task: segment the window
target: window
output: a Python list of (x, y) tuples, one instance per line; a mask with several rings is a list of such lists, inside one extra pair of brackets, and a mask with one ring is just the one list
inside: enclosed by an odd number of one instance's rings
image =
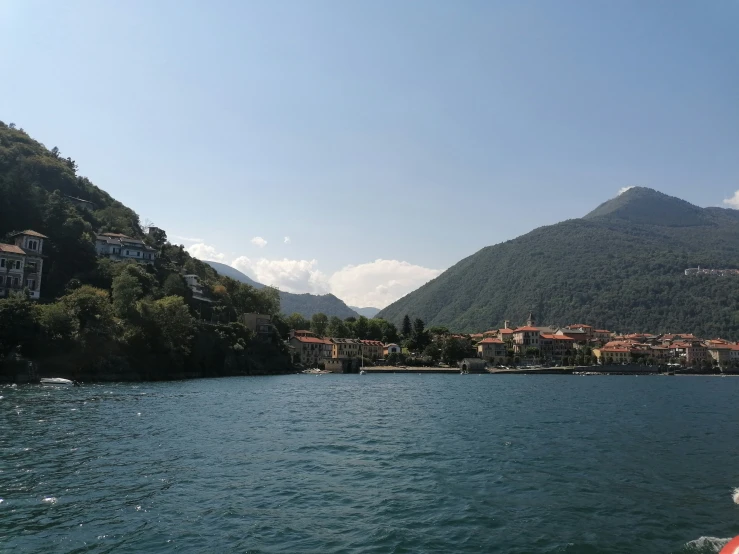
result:
[(22, 269), (21, 268), (21, 261), (17, 259), (15, 267), (18, 270)]
[(33, 250), (37, 250), (38, 246), (38, 241), (34, 240), (28, 240), (27, 245), (29, 249)]
[(6, 284), (9, 288), (12, 284), (12, 277), (8, 276), (6, 279)]
[(19, 284), (19, 278), (17, 277), (16, 276), (13, 280), (13, 285), (17, 287)]
[(140, 257), (141, 254), (142, 253), (137, 251), (136, 253), (137, 257)]
[(128, 250), (126, 250), (126, 255), (130, 255), (130, 251)]
[(29, 279), (26, 281), (26, 285), (31, 291), (35, 290), (35, 280), (33, 279)]
[(0, 258), (0, 268), (4, 268), (6, 265), (6, 259), (4, 258)]

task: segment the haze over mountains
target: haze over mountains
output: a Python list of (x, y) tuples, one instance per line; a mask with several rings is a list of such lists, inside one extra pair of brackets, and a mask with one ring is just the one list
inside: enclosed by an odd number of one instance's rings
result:
[[(299, 313), (308, 319), (316, 313), (323, 313), (329, 316), (336, 316), (342, 318), (363, 316), (372, 317), (380, 310), (375, 308), (361, 308), (349, 307), (341, 300), (332, 294), (321, 295), (307, 294), (298, 294), (280, 291), (281, 309), (282, 313), (289, 315), (293, 313)], [(226, 264), (211, 261), (207, 261), (208, 264), (221, 274), (259, 289), (266, 286), (252, 279), (242, 272)]]
[(380, 311), (378, 315), (398, 324), (405, 314), (421, 318), (429, 325), (444, 325), (459, 331), (480, 331), (501, 325), (506, 319), (519, 324), (531, 310), (541, 324), (562, 325), (577, 322), (585, 322), (615, 331), (658, 332), (692, 331), (707, 336), (739, 336), (739, 278), (686, 276), (683, 271), (688, 267), (739, 268), (739, 211), (720, 208), (701, 208), (684, 201), (647, 188), (634, 187), (601, 205), (583, 217), (536, 229), (518, 238), (485, 248), (457, 263), (435, 279)]

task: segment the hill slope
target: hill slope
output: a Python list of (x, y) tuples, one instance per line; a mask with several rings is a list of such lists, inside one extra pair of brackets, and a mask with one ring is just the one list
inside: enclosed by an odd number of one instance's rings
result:
[(430, 282), (381, 311), (379, 316), (398, 323), (405, 314), (423, 319), (429, 325), (445, 325), (461, 331), (480, 331), (500, 324), (507, 319), (519, 324), (531, 310), (541, 324), (561, 325), (581, 321), (614, 330), (665, 332), (691, 331), (709, 336), (739, 337), (739, 278), (685, 277), (684, 268), (697, 267), (739, 268), (739, 218), (735, 211), (716, 208), (702, 208), (649, 189), (634, 188), (603, 204), (585, 217), (537, 229), (516, 239), (485, 248), (458, 263)]
[[(358, 313), (350, 308), (341, 300), (331, 294), (324, 295), (298, 294), (280, 291), (281, 312), (286, 315), (298, 313), (308, 318), (317, 313), (323, 313), (328, 316), (337, 316), (343, 319), (350, 317), (358, 317)], [(242, 272), (232, 267), (222, 263), (207, 261), (206, 263), (215, 269), (218, 273), (260, 289), (266, 286), (255, 281)]]

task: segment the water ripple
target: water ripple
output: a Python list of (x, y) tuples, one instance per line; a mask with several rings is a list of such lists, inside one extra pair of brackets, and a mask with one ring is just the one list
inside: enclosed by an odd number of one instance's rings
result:
[(739, 532), (739, 514), (729, 495), (739, 481), (734, 445), (739, 444), (736, 399), (739, 380), (707, 378), (667, 379), (486, 376), (472, 380), (449, 376), (372, 375), (352, 376), (242, 378), (149, 384), (92, 385), (80, 388), (0, 387), (0, 551), (25, 552), (343, 552), (657, 553), (718, 552), (725, 539)]

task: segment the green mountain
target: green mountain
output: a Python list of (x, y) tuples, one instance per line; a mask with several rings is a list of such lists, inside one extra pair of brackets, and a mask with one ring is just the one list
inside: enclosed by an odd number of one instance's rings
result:
[[(299, 294), (279, 291), (281, 312), (287, 316), (297, 312), (309, 320), (315, 313), (322, 313), (330, 317), (336, 316), (342, 319), (349, 317), (359, 317), (358, 313), (332, 294), (323, 295)], [(212, 267), (220, 274), (250, 285), (258, 289), (264, 288), (264, 285), (255, 281), (242, 272), (226, 264), (208, 261), (206, 263)]]
[(705, 336), (739, 338), (739, 277), (687, 276), (683, 272), (688, 267), (739, 268), (739, 211), (719, 208), (702, 208), (650, 189), (635, 187), (606, 202), (582, 218), (540, 228), (518, 238), (485, 248), (461, 261), (424, 286), (400, 299), (380, 312), (378, 316), (399, 324), (405, 314), (423, 319), (427, 325), (444, 325), (459, 331), (480, 331), (500, 325), (506, 320), (520, 324), (532, 310), (539, 324), (560, 325), (583, 322), (616, 331), (653, 332), (694, 332)]

